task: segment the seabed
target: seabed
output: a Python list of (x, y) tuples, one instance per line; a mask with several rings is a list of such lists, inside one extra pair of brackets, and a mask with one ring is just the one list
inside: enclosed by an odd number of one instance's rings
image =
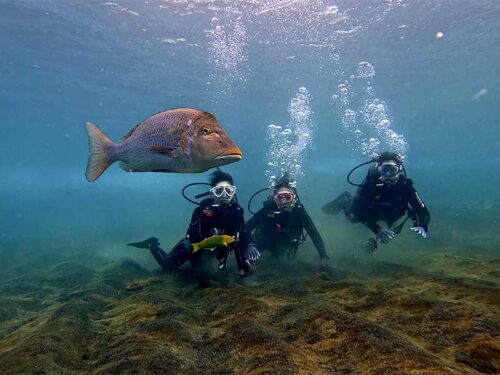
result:
[[(426, 247), (417, 251), (392, 246), (390, 250), (382, 249), (375, 255), (358, 252), (337, 253), (332, 260), (333, 269), (321, 272), (313, 261), (314, 250), (308, 243), (294, 262), (272, 259), (266, 253), (257, 274), (240, 281), (232, 263), (224, 274), (213, 270), (210, 287), (200, 287), (199, 277), (208, 275), (187, 269), (171, 275), (160, 272), (147, 254), (124, 248), (124, 258), (110, 260), (83, 246), (78, 252), (46, 251), (15, 252), (5, 256), (1, 267), (0, 294), (0, 374), (24, 373), (37, 374), (66, 373), (105, 374), (362, 374), (457, 374), (498, 373), (500, 369), (500, 306), (498, 249), (493, 241), (490, 247)], [(312, 261), (302, 259), (308, 252)]]

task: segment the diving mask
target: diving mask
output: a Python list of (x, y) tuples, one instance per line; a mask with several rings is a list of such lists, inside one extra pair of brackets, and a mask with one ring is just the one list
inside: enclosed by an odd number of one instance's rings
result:
[(274, 193), (273, 198), (274, 201), (279, 209), (290, 210), (293, 208), (296, 202), (296, 196), (294, 192), (288, 189), (281, 189)]
[(382, 182), (392, 184), (396, 182), (400, 172), (400, 166), (395, 161), (389, 160), (390, 161), (385, 161), (378, 166), (377, 169), (380, 175), (380, 179)]
[(232, 199), (236, 192), (236, 186), (232, 185), (225, 181), (222, 181), (215, 186), (210, 189), (211, 194), (213, 195), (215, 200), (217, 204), (224, 203), (230, 203)]

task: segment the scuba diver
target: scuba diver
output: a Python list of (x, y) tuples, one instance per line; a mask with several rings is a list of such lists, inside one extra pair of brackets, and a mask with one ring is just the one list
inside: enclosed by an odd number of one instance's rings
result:
[(260, 254), (254, 245), (249, 246), (248, 236), (245, 227), (243, 215), (244, 211), (238, 203), (236, 197), (236, 187), (230, 174), (217, 170), (210, 175), (210, 192), (201, 194), (195, 197), (210, 196), (199, 203), (188, 198), (184, 194), (186, 188), (193, 185), (207, 185), (203, 183), (189, 184), (183, 189), (183, 196), (190, 201), (199, 205), (193, 212), (190, 224), (187, 230), (186, 236), (175, 245), (168, 255), (159, 247), (160, 243), (156, 237), (152, 237), (142, 242), (132, 243), (127, 245), (140, 248), (148, 248), (155, 259), (164, 270), (168, 271), (176, 269), (188, 261), (195, 268), (199, 267), (206, 263), (208, 250), (213, 251), (219, 263), (218, 269), (221, 271), (225, 269), (229, 253), (233, 250), (240, 274), (243, 278), (248, 273), (254, 272), (256, 262), (259, 258)]
[[(361, 222), (366, 226), (376, 235), (376, 239), (371, 238), (365, 243), (366, 251), (374, 251), (377, 247), (377, 239), (386, 244), (394, 239), (396, 234), (400, 233), (407, 220), (412, 219), (413, 225), (410, 229), (419, 234), (424, 238), (428, 238), (428, 227), (430, 220), (430, 213), (413, 186), (412, 180), (407, 177), (402, 158), (399, 154), (391, 152), (384, 152), (371, 160), (361, 164), (352, 169), (347, 176), (347, 181), (352, 185), (359, 187), (354, 198), (348, 190), (339, 195), (336, 199), (321, 208), (326, 214), (335, 215), (343, 211), (347, 220), (353, 223)], [(350, 181), (350, 176), (357, 168), (370, 163), (376, 163), (368, 171), (367, 175), (362, 184), (356, 184)], [(406, 219), (401, 223), (394, 226), (397, 221), (406, 214)], [(376, 223), (380, 221), (385, 222), (388, 227), (384, 228)]]
[[(259, 211), (255, 213), (251, 211), (250, 206), (252, 199), (259, 193), (268, 189), (261, 189), (253, 195), (249, 202), (249, 211), (254, 214), (247, 222), (246, 227), (248, 232), (257, 245), (260, 250), (270, 250), (274, 256), (280, 256), (286, 253), (289, 259), (294, 259), (299, 246), (304, 242), (308, 233), (311, 238), (320, 256), (322, 268), (327, 267), (329, 258), (326, 253), (324, 243), (315, 225), (304, 207), (301, 203), (288, 172), (281, 177), (275, 181), (271, 195), (267, 200), (263, 202), (263, 206)], [(305, 228), (307, 234), (303, 233)]]

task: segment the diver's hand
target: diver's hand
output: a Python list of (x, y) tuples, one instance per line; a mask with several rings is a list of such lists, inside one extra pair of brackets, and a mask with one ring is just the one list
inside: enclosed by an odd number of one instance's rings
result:
[(256, 262), (261, 256), (260, 252), (258, 250), (254, 244), (250, 244), (247, 246), (246, 253), (246, 258), (252, 262)]
[[(256, 270), (256, 264), (255, 262), (248, 259), (247, 258), (244, 262), (244, 268), (241, 270), (240, 271), (240, 276), (244, 276), (247, 274), (245, 273), (254, 273)], [(241, 275), (241, 271), (245, 274)]]
[(415, 227), (411, 227), (410, 229), (416, 232), (421, 235), (424, 239), (426, 239), (428, 238), (428, 234), (426, 230), (423, 227), (419, 226), (413, 226)]
[(378, 231), (378, 237), (382, 242), (383, 243), (387, 243), (394, 239), (395, 237), (395, 232), (389, 229), (385, 228), (380, 228)]

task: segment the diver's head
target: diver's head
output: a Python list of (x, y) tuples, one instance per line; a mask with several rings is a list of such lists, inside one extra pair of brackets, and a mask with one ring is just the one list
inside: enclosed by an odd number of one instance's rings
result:
[(295, 205), (297, 201), (297, 195), (294, 186), (294, 182), (286, 171), (279, 179), (277, 179), (274, 185), (272, 198), (275, 203), (280, 210), (287, 211), (291, 211)]
[(380, 175), (380, 179), (383, 183), (388, 185), (392, 185), (396, 184), (402, 169), (403, 159), (399, 154), (390, 152), (385, 152), (376, 157), (377, 165), (377, 170)]
[(217, 170), (210, 175), (210, 182), (212, 187), (210, 191), (214, 200), (215, 204), (227, 204), (231, 203), (234, 197), (236, 192), (236, 188), (232, 177), (230, 174)]
[(393, 152), (386, 151), (382, 153), (377, 155), (374, 159), (376, 162), (381, 163), (385, 161), (393, 161), (400, 166), (403, 164), (403, 159), (401, 155), (397, 153)]
[(275, 203), (280, 210), (287, 211), (291, 211), (295, 205), (297, 200), (295, 192), (292, 188), (286, 187), (282, 187), (274, 191), (272, 198)]

